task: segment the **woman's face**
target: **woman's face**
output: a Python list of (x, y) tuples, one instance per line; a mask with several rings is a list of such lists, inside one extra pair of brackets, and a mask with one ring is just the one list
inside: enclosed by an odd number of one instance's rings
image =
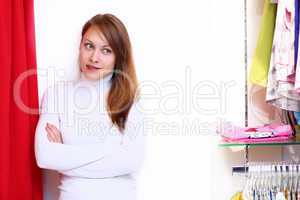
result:
[(85, 77), (90, 80), (97, 80), (101, 79), (112, 72), (114, 68), (115, 64), (115, 55), (104, 36), (97, 27), (91, 26), (86, 32), (83, 37), (80, 46), (79, 60), (81, 73), (84, 73)]

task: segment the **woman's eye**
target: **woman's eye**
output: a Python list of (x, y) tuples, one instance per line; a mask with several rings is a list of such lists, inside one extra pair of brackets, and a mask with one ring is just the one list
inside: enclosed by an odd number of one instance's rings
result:
[(110, 49), (102, 49), (103, 54), (108, 54), (112, 52)]
[(88, 49), (92, 49), (93, 47), (93, 45), (89, 43), (85, 43), (84, 46)]

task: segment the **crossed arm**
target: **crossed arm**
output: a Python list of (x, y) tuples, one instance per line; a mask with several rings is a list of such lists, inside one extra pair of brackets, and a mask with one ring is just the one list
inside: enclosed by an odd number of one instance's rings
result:
[[(144, 117), (133, 105), (128, 116), (128, 122), (132, 125), (125, 129), (123, 142), (121, 145), (119, 142), (112, 140), (108, 140), (101, 144), (73, 145), (64, 144), (61, 138), (61, 133), (59, 129), (59, 115), (54, 113), (46, 112), (41, 114), (36, 130), (35, 139), (35, 151), (37, 163), (39, 167), (58, 171), (63, 174), (71, 176), (75, 176), (91, 178), (101, 178), (117, 176), (128, 174), (138, 171), (142, 164), (144, 159), (145, 150)], [(47, 108), (51, 100), (46, 93), (43, 98), (42, 105), (43, 108)]]

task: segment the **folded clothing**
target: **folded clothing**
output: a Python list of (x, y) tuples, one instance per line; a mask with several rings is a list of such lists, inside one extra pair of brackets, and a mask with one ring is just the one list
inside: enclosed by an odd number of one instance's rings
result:
[(221, 135), (225, 141), (249, 142), (258, 141), (262, 142), (266, 141), (280, 141), (284, 140), (289, 139), (292, 137), (293, 131), (291, 126), (289, 125), (284, 124), (280, 123), (268, 124), (262, 126), (256, 127), (238, 127), (227, 123), (220, 132)]

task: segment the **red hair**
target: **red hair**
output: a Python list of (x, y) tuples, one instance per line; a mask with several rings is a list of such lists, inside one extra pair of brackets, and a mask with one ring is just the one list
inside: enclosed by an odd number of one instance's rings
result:
[(118, 18), (111, 14), (98, 14), (93, 17), (88, 21), (85, 24), (82, 29), (82, 38), (88, 29), (93, 26), (98, 28), (104, 36), (115, 54), (116, 61), (111, 81), (111, 87), (107, 99), (107, 109), (110, 117), (113, 124), (117, 126), (121, 133), (124, 131), (127, 118), (130, 110), (135, 100), (137, 93), (137, 79), (132, 53), (132, 49), (128, 33), (124, 25)]

